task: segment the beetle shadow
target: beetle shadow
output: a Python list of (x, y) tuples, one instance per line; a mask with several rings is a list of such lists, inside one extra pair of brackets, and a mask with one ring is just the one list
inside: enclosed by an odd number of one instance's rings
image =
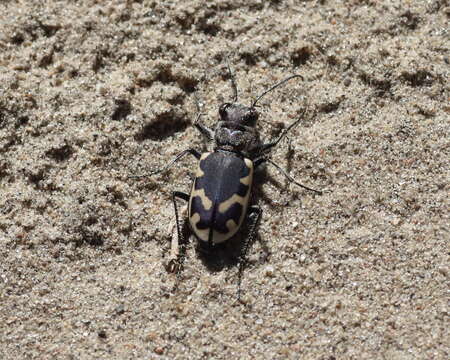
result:
[(258, 170), (258, 174), (255, 178), (253, 185), (252, 196), (257, 202), (262, 201), (272, 207), (284, 207), (288, 205), (288, 202), (281, 200), (274, 199), (264, 191), (263, 186), (265, 184), (270, 184), (277, 189), (279, 193), (280, 199), (282, 199), (284, 191), (290, 186), (288, 181), (283, 182), (276, 179), (268, 173), (267, 169), (265, 167)]
[(226, 268), (234, 267), (239, 261), (239, 257), (241, 246), (241, 242), (237, 241), (235, 237), (221, 244), (211, 246), (196, 238), (189, 225), (187, 217), (181, 224), (182, 240), (179, 244), (179, 248), (181, 261), (183, 265), (187, 256), (188, 248), (193, 246), (196, 255), (210, 272), (218, 272)]
[[(249, 226), (245, 221), (241, 230), (229, 240), (228, 240), (223, 243), (211, 246), (201, 241), (197, 241), (196, 246), (196, 252), (197, 256), (202, 262), (205, 267), (211, 272), (219, 272), (225, 269), (229, 269), (240, 265), (242, 258), (242, 254), (246, 246), (246, 242), (249, 236)], [(257, 229), (253, 242), (248, 244), (247, 253), (244, 257), (244, 262), (248, 262), (249, 254), (251, 254), (256, 242), (260, 243), (262, 251), (257, 261), (259, 263), (265, 262), (269, 256), (270, 252), (266, 244), (259, 235)]]
[(208, 270), (212, 272), (219, 272), (226, 268), (231, 268), (238, 265), (245, 238), (242, 234), (242, 231), (231, 239), (220, 244), (210, 245), (198, 240), (196, 242), (196, 252), (197, 256)]

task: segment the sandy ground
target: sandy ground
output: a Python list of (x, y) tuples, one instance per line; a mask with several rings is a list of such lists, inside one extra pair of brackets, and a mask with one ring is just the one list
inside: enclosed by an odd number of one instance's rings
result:
[[(94, 1), (49, 1), (1, 0), (0, 11), (0, 359), (234, 359), (448, 359), (450, 342), (448, 310), (449, 218), (449, 4), (446, 0), (256, 1)], [(164, 165), (180, 151), (192, 147), (204, 151), (207, 147), (192, 125), (199, 102), (207, 125), (215, 126), (218, 106), (232, 97), (226, 58), (236, 74), (240, 102), (247, 104), (271, 84), (297, 72), (305, 80), (293, 81), (260, 100), (261, 120), (258, 127), (264, 139), (271, 139), (306, 110), (303, 122), (272, 152), (272, 158), (305, 185), (326, 190), (322, 197), (292, 185), (272, 167), (258, 176), (254, 198), (264, 211), (258, 238), (249, 251), (249, 265), (243, 275), (241, 303), (237, 301), (237, 266), (217, 255), (215, 267), (202, 260), (191, 238), (184, 269), (175, 290), (176, 277), (166, 272), (173, 209), (170, 198), (172, 190), (188, 191), (195, 162), (188, 158), (164, 175), (139, 180), (127, 178)]]

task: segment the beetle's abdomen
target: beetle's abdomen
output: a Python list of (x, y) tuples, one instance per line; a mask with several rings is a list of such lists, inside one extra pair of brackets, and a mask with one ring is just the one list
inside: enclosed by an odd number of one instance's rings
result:
[(201, 156), (190, 196), (189, 209), (189, 220), (192, 230), (199, 239), (206, 242), (220, 243), (229, 239), (238, 231), (246, 215), (252, 183), (253, 173), (253, 163), (250, 159), (237, 157), (234, 153), (219, 152), (205, 153)]

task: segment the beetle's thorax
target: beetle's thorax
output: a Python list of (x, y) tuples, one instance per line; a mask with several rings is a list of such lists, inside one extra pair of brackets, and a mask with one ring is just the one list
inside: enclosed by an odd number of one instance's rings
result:
[(255, 128), (258, 114), (254, 108), (238, 104), (231, 104), (227, 103), (222, 105), (219, 110), (220, 118), (216, 128), (215, 135), (216, 149), (230, 151), (240, 153), (247, 157), (251, 158), (252, 151), (257, 148), (260, 143), (259, 136)]

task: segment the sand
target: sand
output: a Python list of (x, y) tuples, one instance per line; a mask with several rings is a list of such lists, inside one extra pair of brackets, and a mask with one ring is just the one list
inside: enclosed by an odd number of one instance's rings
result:
[[(260, 1), (48, 1), (2, 0), (0, 10), (0, 359), (449, 359), (450, 344), (448, 311), (449, 243), (449, 4), (446, 0)], [(237, 301), (237, 266), (217, 253), (213, 266), (202, 259), (192, 238), (179, 280), (165, 270), (173, 222), (172, 190), (189, 191), (195, 160), (187, 158), (163, 175), (140, 179), (128, 178), (163, 166), (179, 152), (190, 147), (203, 151), (210, 149), (192, 125), (199, 103), (205, 124), (214, 128), (219, 104), (232, 98), (226, 59), (236, 75), (240, 102), (248, 104), (268, 87), (294, 73), (304, 76), (270, 93), (258, 103), (261, 116), (258, 128), (264, 140), (276, 137), (282, 129), (303, 115), (303, 120), (272, 153), (272, 159), (303, 184), (325, 191), (320, 196), (293, 185), (271, 166), (257, 176), (254, 201), (264, 209), (257, 240), (248, 251), (249, 264), (242, 275), (242, 301)]]

